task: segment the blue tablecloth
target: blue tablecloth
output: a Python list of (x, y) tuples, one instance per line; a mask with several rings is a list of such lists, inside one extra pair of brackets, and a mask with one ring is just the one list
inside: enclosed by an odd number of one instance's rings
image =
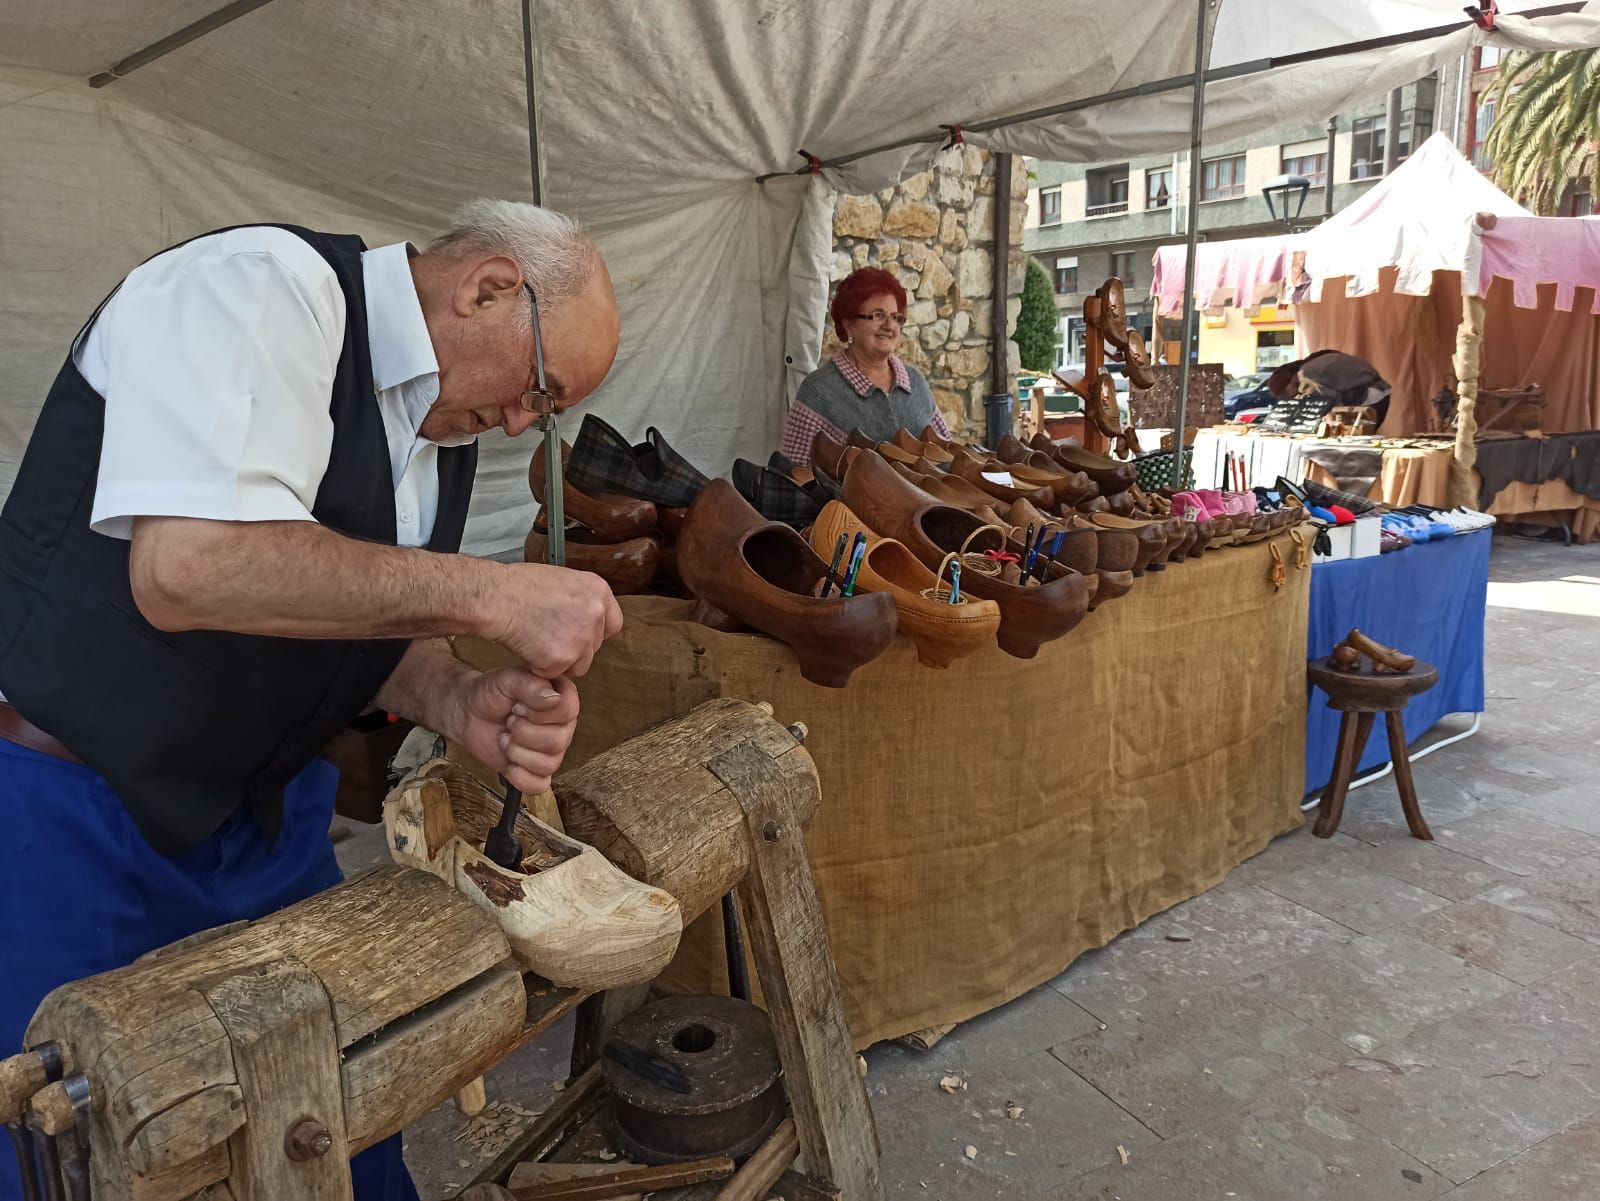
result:
[[(1308, 632), (1308, 659), (1326, 656), (1352, 627), (1437, 667), (1439, 684), (1411, 701), (1404, 715), (1408, 743), (1417, 739), (1447, 713), (1482, 711), (1484, 704), (1484, 627), (1491, 533), (1486, 529), (1426, 543), (1378, 556), (1318, 564), (1312, 570)], [(1328, 708), (1324, 694), (1312, 688), (1308, 706), (1306, 748), (1306, 793), (1323, 788), (1332, 773), (1340, 714)], [(1358, 774), (1383, 766), (1390, 758), (1384, 722), (1377, 721), (1359, 760)]]

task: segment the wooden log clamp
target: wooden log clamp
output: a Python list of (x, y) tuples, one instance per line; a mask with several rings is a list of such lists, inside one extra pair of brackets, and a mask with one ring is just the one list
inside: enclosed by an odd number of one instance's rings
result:
[[(433, 873), (399, 865), (375, 868), (264, 919), (202, 932), (115, 971), (62, 986), (44, 998), (29, 1027), (26, 1045), (57, 1044), (53, 1066), (34, 1054), (0, 1062), (0, 1115), (14, 1134), (87, 1149), (87, 1175), (97, 1197), (132, 1201), (319, 1201), (352, 1197), (348, 1157), (397, 1132), (464, 1089), (469, 1106), (483, 1073), (580, 1006), (588, 995), (520, 969), (497, 916)], [(775, 722), (770, 706), (717, 699), (565, 772), (554, 790), (567, 831), (642, 884), (670, 895), (687, 922), (736, 892), (779, 1052), (793, 1117), (724, 1188), (726, 1197), (756, 1197), (770, 1179), (778, 1196), (883, 1198), (870, 1111), (844, 1015), (801, 831), (818, 804), (820, 786), (800, 729)], [(605, 1028), (643, 1003), (646, 984), (588, 996), (573, 1060), (591, 1059), (554, 1107), (497, 1159), (487, 1179), (503, 1187), (518, 1160), (546, 1153), (597, 1104), (602, 1090), (597, 1057)], [(798, 1146), (808, 1177), (784, 1171)], [(728, 1177), (731, 1163), (706, 1178)]]

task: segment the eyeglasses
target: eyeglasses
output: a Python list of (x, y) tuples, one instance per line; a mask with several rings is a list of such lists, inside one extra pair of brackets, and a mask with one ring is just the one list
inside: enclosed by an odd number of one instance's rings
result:
[(547, 386), (542, 350), (542, 342), (539, 315), (535, 293), (530, 285), (524, 282), (523, 287), (529, 300), (534, 344), (534, 358), (531, 364), (529, 385), (520, 396), (520, 403), (523, 410), (530, 413), (549, 414), (556, 412), (556, 399)]
[(894, 312), (887, 312), (881, 309), (866, 313), (861, 313), (856, 315), (858, 319), (872, 322), (880, 325), (886, 321), (892, 322), (898, 326), (903, 326), (906, 322), (907, 318), (904, 313)]

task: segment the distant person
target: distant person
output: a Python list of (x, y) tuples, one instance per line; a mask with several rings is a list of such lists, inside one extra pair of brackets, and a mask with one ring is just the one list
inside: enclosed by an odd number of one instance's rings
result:
[(789, 412), (781, 452), (797, 465), (809, 465), (813, 438), (819, 431), (842, 442), (853, 429), (877, 441), (889, 441), (900, 427), (917, 434), (930, 425), (939, 437), (949, 438), (948, 427), (938, 410), (925, 377), (896, 355), (906, 318), (907, 294), (896, 278), (881, 268), (868, 267), (855, 271), (840, 284), (829, 309), (836, 333), (844, 343), (843, 351), (822, 364), (802, 381)]

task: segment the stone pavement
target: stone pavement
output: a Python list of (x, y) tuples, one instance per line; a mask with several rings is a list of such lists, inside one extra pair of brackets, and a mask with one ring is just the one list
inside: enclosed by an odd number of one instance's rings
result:
[[(1437, 842), (1410, 839), (1389, 778), (1351, 792), (1340, 834), (1324, 842), (1302, 830), (1279, 839), (1210, 892), (1154, 917), (1009, 1006), (962, 1026), (928, 1053), (883, 1044), (866, 1055), (891, 1198), (1166, 1201), (1382, 1201), (1447, 1197), (1454, 1201), (1538, 1201), (1600, 1197), (1600, 763), (1600, 547), (1569, 548), (1496, 538), (1487, 636), (1488, 710), (1478, 735), (1415, 764), (1418, 791)], [(469, 1129), (448, 1104), (408, 1133), (407, 1151), (426, 1198), (449, 1197), (480, 1160)], [(551, 1099), (567, 1050), (560, 1031), (490, 1076), (489, 1095), (535, 1112)], [(340, 847), (352, 864), (375, 850), (367, 832)], [(962, 1080), (953, 1094), (938, 1086), (946, 1075)]]

